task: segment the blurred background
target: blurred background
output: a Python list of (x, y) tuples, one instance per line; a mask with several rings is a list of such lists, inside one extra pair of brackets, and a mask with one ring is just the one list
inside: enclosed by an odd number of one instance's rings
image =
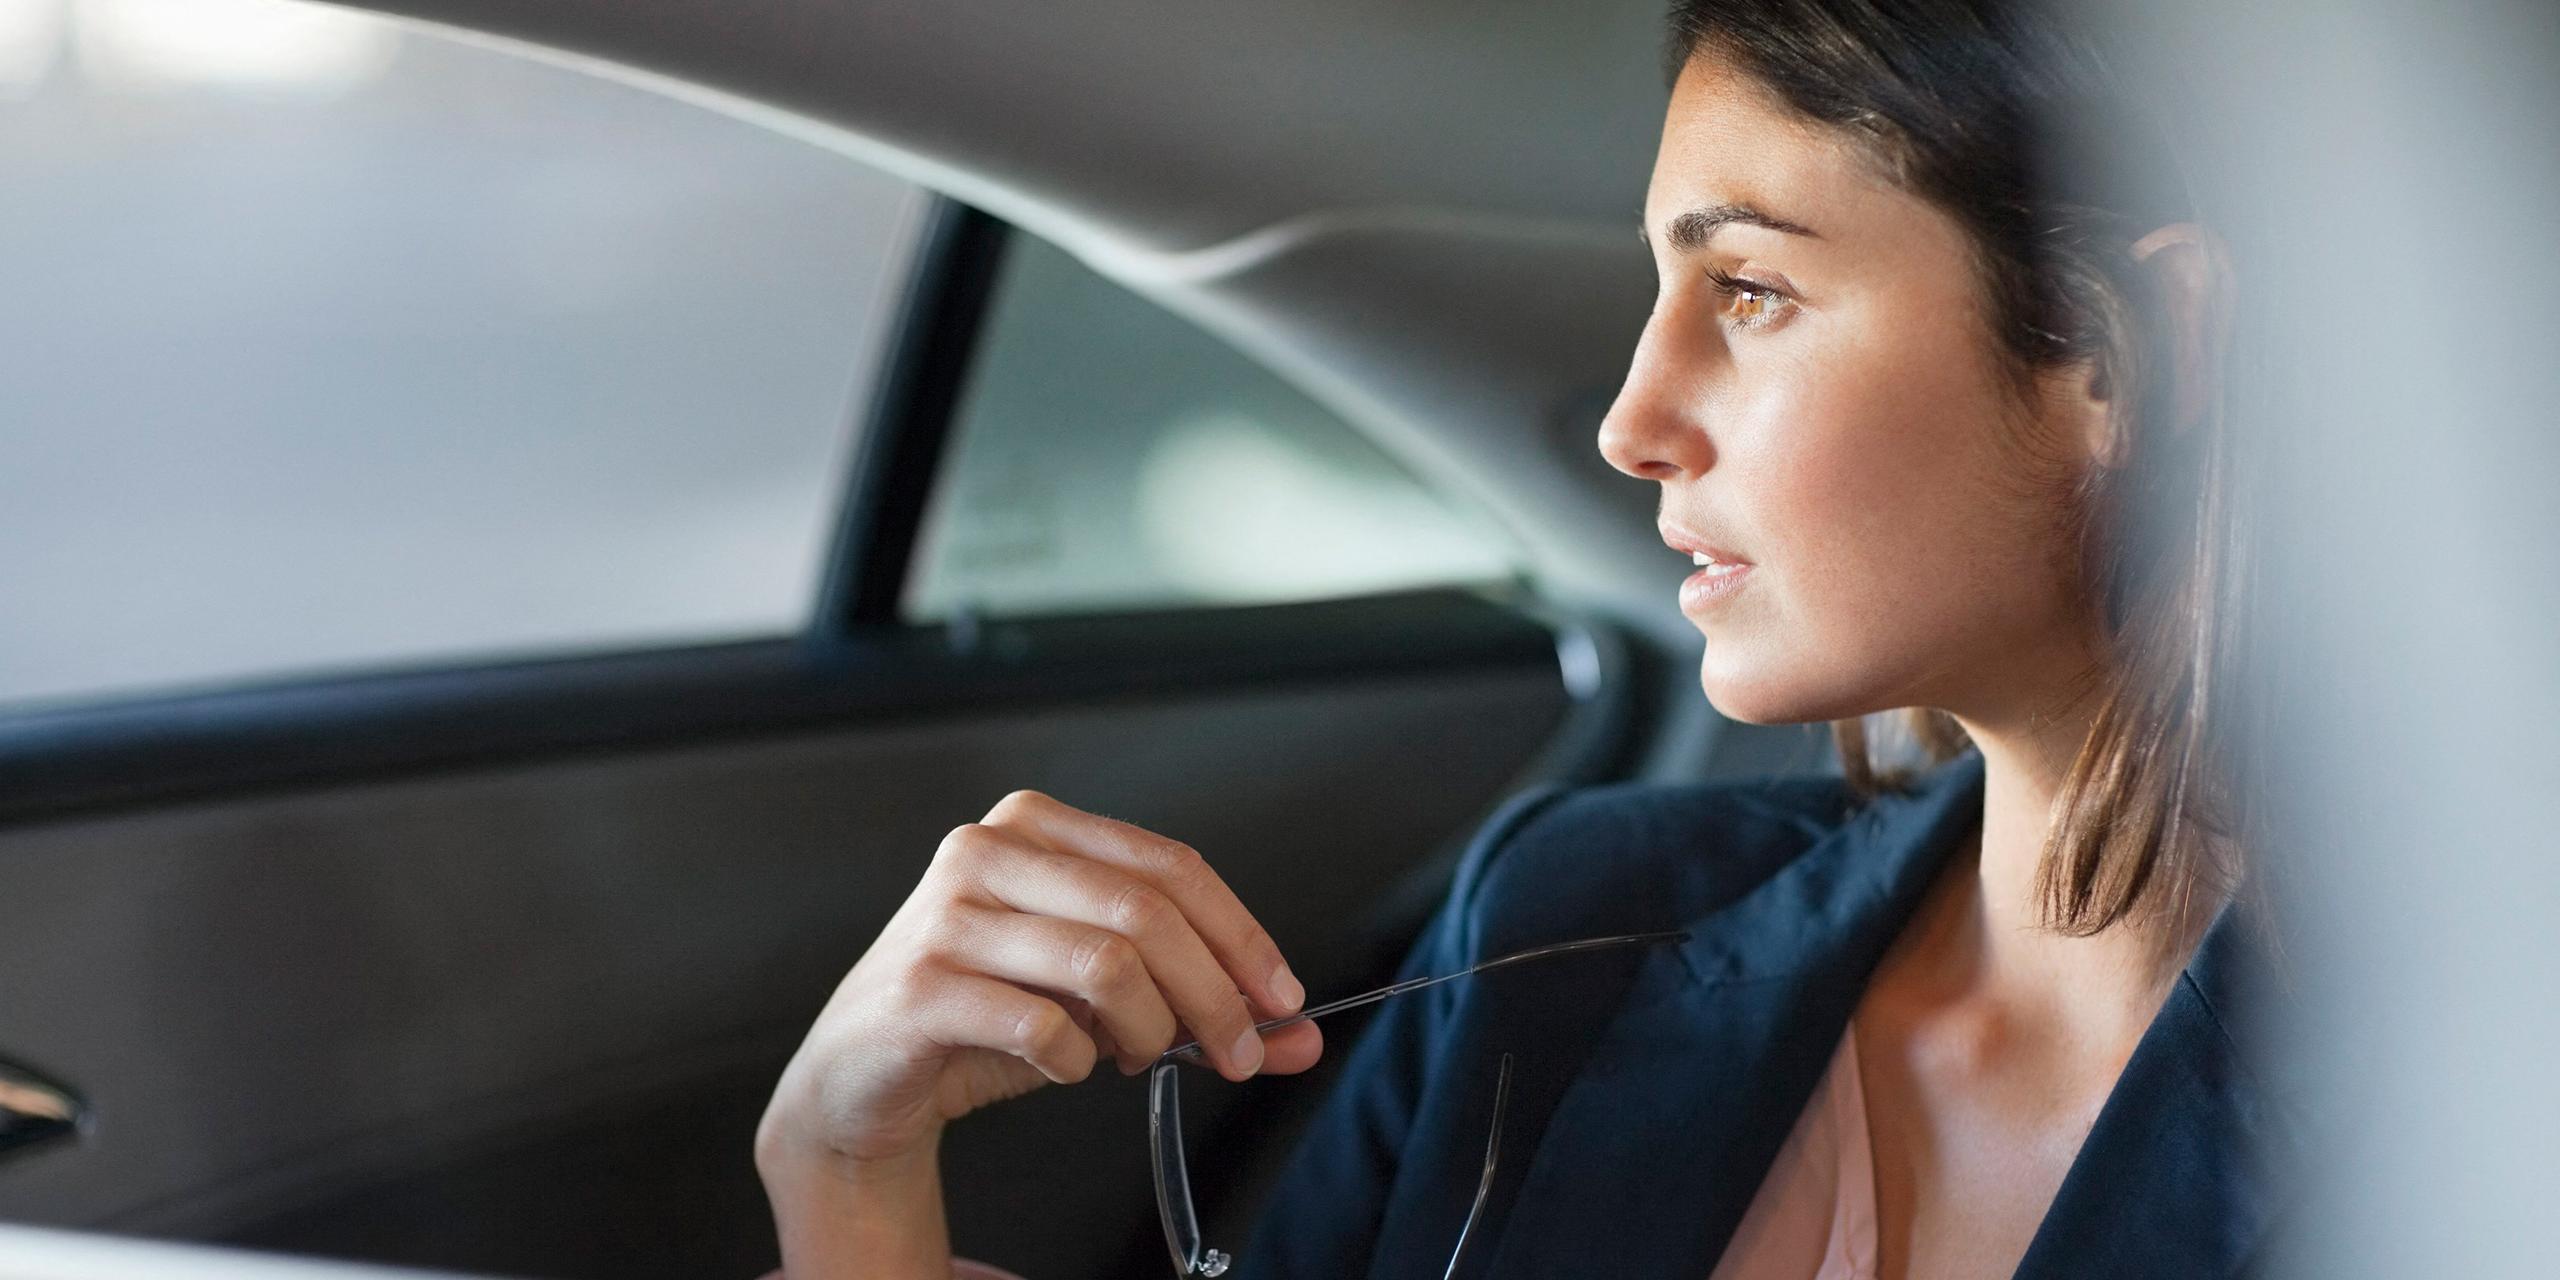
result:
[[(889, 317), (923, 227), (919, 186), (800, 138), (519, 52), (301, 0), (0, 0), (0, 294), (20, 301), (0, 317), (0, 601), (0, 703), (58, 701), (287, 676), (789, 633), (808, 622)], [(1046, 245), (1015, 259), (960, 426), (957, 474), (927, 525), (913, 615), (1300, 599), (1505, 576), (1518, 558), (1497, 528), (1415, 483), (1363, 436), (1283, 381)], [(1061, 377), (1095, 394), (1056, 397)]]

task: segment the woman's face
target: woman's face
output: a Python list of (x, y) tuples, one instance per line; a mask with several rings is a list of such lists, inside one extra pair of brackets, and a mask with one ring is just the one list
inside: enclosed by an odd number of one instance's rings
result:
[(1918, 704), (1983, 719), (2024, 710), (2088, 667), (2093, 650), (2058, 492), (2086, 462), (2104, 406), (2052, 379), (2031, 416), (2002, 370), (1966, 234), (1948, 214), (1891, 184), (1850, 140), (1792, 116), (1753, 81), (1704, 56), (1690, 63), (1674, 90), (1643, 217), (1660, 288), (1625, 385), (1600, 431), (1600, 449), (1616, 469), (1661, 484), (1659, 517), (1669, 544), (1708, 549), (1722, 562), (1683, 584), (1681, 609), (1706, 636), (1702, 685), (1724, 714), (1759, 724), (1829, 719)]

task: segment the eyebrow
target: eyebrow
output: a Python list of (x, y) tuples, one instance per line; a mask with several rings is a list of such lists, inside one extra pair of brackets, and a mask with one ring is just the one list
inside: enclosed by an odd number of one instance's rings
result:
[[(1742, 223), (1797, 236), (1820, 238), (1819, 234), (1808, 227), (1771, 215), (1747, 203), (1723, 203), (1689, 210), (1670, 219), (1665, 228), (1666, 239), (1674, 252), (1686, 254), (1702, 249), (1717, 229), (1729, 223)], [(1639, 226), (1639, 236), (1649, 248), (1652, 238)]]

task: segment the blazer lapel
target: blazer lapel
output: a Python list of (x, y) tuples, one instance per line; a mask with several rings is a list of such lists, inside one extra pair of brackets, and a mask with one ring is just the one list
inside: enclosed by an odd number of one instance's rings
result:
[(2241, 903), (2224, 907), (2129, 1061), (2076, 1158), (2016, 1273), (2023, 1280), (2057, 1277), (2143, 1276), (2224, 1277), (2245, 1272), (2279, 1205), (2271, 1198), (2270, 1163), (2288, 1160), (2304, 1130), (2299, 1101), (2281, 1082), (2262, 1073), (2270, 1060), (2255, 1042), (2257, 1020), (2230, 1021), (2233, 1010), (2256, 1009), (2273, 972), (2254, 921)]
[(1614, 1018), (1545, 1114), (1516, 1115), (1506, 1126), (1530, 1163), (1517, 1182), (1504, 1187), (1477, 1231), (1499, 1234), (1469, 1246), (1468, 1273), (1517, 1280), (1579, 1274), (1698, 1275), (1717, 1259), (1823, 1071), (1872, 971), (1956, 840), (1979, 817), (1981, 758), (1970, 753), (1944, 766), (1915, 792), (1878, 797), (1834, 833), (1739, 899), (1692, 922), (1692, 941), (1646, 957)]

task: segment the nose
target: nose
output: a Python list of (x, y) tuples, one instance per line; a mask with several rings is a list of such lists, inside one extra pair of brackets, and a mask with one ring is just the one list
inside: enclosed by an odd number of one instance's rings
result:
[(1663, 316), (1657, 315), (1640, 338), (1627, 378), (1602, 423), (1598, 435), (1598, 449), (1611, 467), (1634, 478), (1667, 482), (1695, 478), (1714, 463), (1714, 446), (1696, 410), (1702, 362), (1685, 362), (1676, 357), (1682, 346), (1668, 329)]

